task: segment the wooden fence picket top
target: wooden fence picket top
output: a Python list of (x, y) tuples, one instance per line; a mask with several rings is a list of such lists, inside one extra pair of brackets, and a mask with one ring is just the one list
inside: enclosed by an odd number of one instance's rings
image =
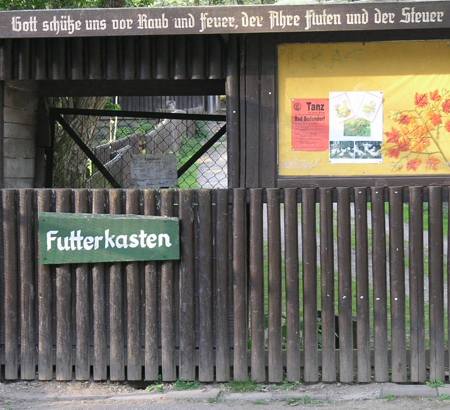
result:
[(410, 347), (411, 351), (410, 368), (410, 378), (411, 382), (424, 382), (426, 378), (425, 334), (424, 317), (424, 257), (423, 224), (423, 189), (420, 187), (411, 187), (409, 190), (409, 273), (410, 298)]
[(335, 343), (336, 339), (335, 324), (335, 296), (334, 265), (334, 249), (333, 226), (333, 213), (332, 190), (328, 188), (320, 188), (320, 256), (321, 278), (321, 324), (322, 346), (322, 381), (327, 382), (336, 382), (336, 360)]
[(218, 190), (216, 193), (216, 217), (215, 248), (216, 262), (215, 266), (216, 280), (215, 306), (216, 310), (215, 323), (216, 345), (216, 382), (227, 382), (230, 378), (230, 351), (228, 326), (229, 296), (230, 269), (229, 262), (229, 226), (230, 218), (228, 201), (229, 197), (228, 190)]
[(384, 382), (388, 381), (388, 361), (387, 352), (388, 348), (387, 333), (387, 294), (386, 271), (386, 242), (385, 221), (384, 190), (382, 187), (371, 187), (371, 195), (372, 237), (372, 258), (373, 280), (373, 290), (374, 340), (374, 353), (375, 381), (380, 382)]
[(283, 378), (282, 341), (281, 323), (282, 315), (282, 291), (281, 268), (281, 238), (280, 215), (280, 191), (274, 188), (266, 189), (267, 195), (267, 212), (268, 234), (268, 254), (269, 276), (269, 287), (268, 291), (269, 297), (268, 358), (268, 364), (269, 382), (281, 382)]
[(392, 382), (407, 382), (406, 353), (405, 309), (405, 276), (404, 253), (403, 212), (403, 191), (401, 187), (389, 187), (389, 236), (390, 266), (389, 271), (390, 277), (391, 303), (391, 324), (392, 332), (391, 343), (392, 355), (391, 362)]
[[(144, 340), (144, 361), (145, 371), (144, 380), (154, 381), (158, 380), (159, 374), (159, 336), (160, 330), (158, 325), (159, 321), (158, 312), (158, 268), (157, 263), (153, 261), (144, 263), (145, 287), (145, 307), (144, 314), (145, 326), (144, 331), (145, 335)], [(144, 215), (156, 215), (157, 211), (157, 191), (145, 189), (143, 193), (144, 211)]]
[(263, 189), (251, 189), (249, 193), (250, 197), (249, 218), (249, 263), (250, 309), (250, 322), (251, 326), (250, 335), (252, 341), (251, 350), (251, 379), (256, 382), (264, 382), (266, 378), (265, 347), (264, 322), (264, 269), (263, 265), (264, 261), (263, 248)]
[(247, 345), (248, 330), (247, 313), (247, 285), (246, 254), (246, 189), (233, 189), (233, 218), (232, 222), (233, 226), (233, 293), (234, 315), (234, 345), (233, 376), (234, 380), (239, 381), (243, 381), (248, 380)]
[[(107, 302), (106, 293), (105, 266), (103, 263), (97, 263), (92, 266), (92, 273), (93, 317), (92, 329), (93, 337), (93, 376), (94, 380), (107, 380), (107, 351), (106, 300)], [(97, 189), (92, 191), (92, 214), (101, 214), (105, 212), (105, 205), (106, 191)]]
[(444, 380), (444, 323), (443, 262), (443, 225), (442, 188), (438, 186), (430, 186), (428, 190), (429, 196), (429, 228), (428, 232), (429, 254), (429, 270), (428, 274), (429, 286), (430, 320), (430, 380)]
[(303, 267), (303, 297), (304, 347), (304, 378), (305, 382), (317, 382), (319, 379), (319, 374), (317, 322), (317, 274), (316, 251), (316, 208), (315, 197), (316, 191), (312, 188), (302, 188), (302, 243), (303, 255), (302, 259)]
[(298, 215), (297, 192), (296, 188), (288, 188), (284, 190), (284, 223), (285, 245), (285, 258), (286, 280), (285, 285), (287, 309), (287, 335), (286, 358), (286, 380), (293, 382), (300, 380), (300, 321), (299, 314), (300, 310), (299, 279), (299, 260), (298, 237)]
[[(176, 380), (175, 345), (175, 329), (174, 320), (175, 316), (174, 301), (174, 270), (172, 261), (165, 261), (161, 263), (161, 337), (162, 359), (162, 381), (172, 381)], [(173, 208), (173, 190), (161, 190), (161, 216), (172, 216)]]
[[(138, 262), (130, 262), (126, 264), (126, 307), (127, 329), (127, 380), (142, 380), (142, 371), (140, 327), (140, 308), (141, 304), (140, 289), (140, 275)], [(126, 191), (126, 214), (139, 214), (139, 191), (134, 189)]]
[[(49, 265), (38, 264), (38, 354), (38, 370), (39, 380), (51, 380), (53, 377), (53, 371), (52, 348), (54, 343), (53, 339), (52, 324), (52, 301), (54, 296), (52, 294), (52, 271)], [(48, 190), (41, 190), (37, 192), (37, 208), (38, 212), (51, 210), (52, 191)], [(80, 326), (84, 326), (83, 322)]]
[(354, 188), (355, 204), (355, 228), (356, 250), (356, 259), (355, 263), (356, 273), (356, 295), (357, 317), (357, 338), (356, 342), (357, 354), (357, 381), (361, 383), (368, 383), (371, 379), (370, 337), (370, 308), (368, 254), (368, 230), (367, 207), (367, 192), (366, 188)]
[[(72, 379), (72, 365), (73, 361), (72, 354), (72, 325), (71, 321), (72, 317), (72, 306), (71, 302), (72, 298), (72, 290), (71, 286), (72, 282), (72, 274), (70, 265), (57, 265), (56, 269), (56, 380), (67, 381)], [(56, 212), (72, 212), (72, 191), (67, 189), (56, 191)]]
[[(75, 315), (76, 347), (75, 370), (75, 378), (78, 380), (89, 380), (90, 376), (89, 347), (89, 333), (90, 327), (89, 308), (90, 304), (89, 291), (89, 269), (87, 264), (81, 264), (76, 266), (75, 271), (75, 279), (76, 283), (75, 288)], [(74, 211), (77, 213), (88, 213), (88, 190), (76, 190), (74, 193), (74, 200), (75, 204)]]

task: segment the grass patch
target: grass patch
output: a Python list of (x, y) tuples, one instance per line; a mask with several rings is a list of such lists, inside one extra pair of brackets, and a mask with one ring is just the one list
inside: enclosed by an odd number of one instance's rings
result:
[(200, 388), (201, 384), (197, 381), (190, 381), (178, 380), (173, 384), (173, 388), (176, 390), (192, 390)]
[(253, 392), (259, 390), (260, 387), (256, 382), (252, 381), (232, 381), (228, 383), (227, 382), (227, 387), (231, 392), (240, 393), (249, 392)]
[(445, 401), (449, 401), (450, 399), (450, 394), (440, 394), (438, 397), (439, 400)]
[(390, 394), (386, 396), (385, 395), (385, 400), (388, 401), (392, 401), (396, 400), (397, 397), (395, 395), (391, 394)]
[(431, 380), (426, 383), (427, 386), (430, 387), (435, 388), (442, 387), (444, 386), (444, 382), (442, 380), (438, 379), (434, 380)]

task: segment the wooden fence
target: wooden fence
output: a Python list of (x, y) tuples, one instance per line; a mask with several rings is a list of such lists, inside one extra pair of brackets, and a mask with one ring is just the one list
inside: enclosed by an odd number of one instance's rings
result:
[[(383, 381), (410, 382), (443, 379), (448, 368), (449, 312), (448, 283), (444, 286), (444, 271), (448, 266), (448, 188), (435, 186), (427, 188), (376, 187), (366, 188), (243, 189), (210, 191), (92, 190), (1, 190), (3, 268), (0, 279), (0, 362), (4, 379), (76, 380), (154, 380), (197, 379), (203, 382), (252, 379), (256, 381), (355, 382)], [(181, 222), (182, 257), (180, 262), (115, 263), (50, 266), (39, 265), (37, 258), (36, 216), (38, 211), (179, 215)]]

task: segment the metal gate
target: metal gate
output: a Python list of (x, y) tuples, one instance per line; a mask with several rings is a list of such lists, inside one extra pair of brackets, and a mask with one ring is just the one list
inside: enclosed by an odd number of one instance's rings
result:
[(52, 147), (49, 157), (47, 173), (47, 186), (58, 188), (128, 188), (133, 186), (130, 176), (130, 167), (133, 157), (144, 154), (157, 155), (171, 154), (176, 158), (178, 183), (178, 188), (224, 188), (228, 187), (227, 163), (226, 115), (188, 114), (181, 112), (146, 112), (84, 109), (51, 108), (50, 116)]

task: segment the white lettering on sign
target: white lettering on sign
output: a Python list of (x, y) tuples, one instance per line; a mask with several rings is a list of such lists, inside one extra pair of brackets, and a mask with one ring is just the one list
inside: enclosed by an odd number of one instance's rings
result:
[(207, 12), (202, 12), (200, 15), (200, 28), (199, 32), (201, 33), (207, 30), (212, 28), (214, 29), (218, 29), (237, 28), (236, 21), (234, 16), (212, 16)]
[(90, 236), (84, 236), (81, 230), (71, 231), (68, 236), (58, 236), (59, 231), (55, 230), (51, 230), (46, 233), (46, 247), (47, 251), (55, 250), (62, 251), (79, 251), (83, 250), (87, 251), (101, 249), (99, 248), (110, 249), (147, 248), (151, 249), (164, 247), (168, 248), (172, 247), (172, 243), (169, 234), (163, 233), (158, 234), (148, 233), (143, 230), (130, 235), (124, 234), (117, 235), (111, 234), (109, 229), (105, 229), (104, 235)]
[(322, 12), (316, 13), (316, 10), (307, 10), (305, 15), (306, 25), (305, 30), (309, 30), (317, 26), (334, 26), (341, 25), (341, 15), (334, 13), (329, 13), (326, 8)]
[(405, 7), (401, 9), (402, 18), (399, 23), (432, 23), (443, 22), (444, 12), (436, 11), (426, 11), (420, 12), (422, 11), (416, 11), (416, 7)]
[(294, 15), (283, 13), (283, 11), (269, 11), (270, 29), (277, 28), (283, 29), (287, 27), (299, 27), (301, 22), (301, 17), (295, 13)]

